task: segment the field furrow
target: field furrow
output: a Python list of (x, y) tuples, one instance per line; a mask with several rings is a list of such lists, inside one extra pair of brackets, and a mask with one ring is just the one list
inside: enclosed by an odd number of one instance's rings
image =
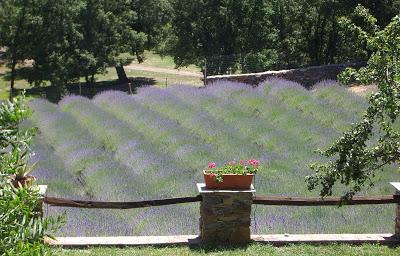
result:
[[(177, 177), (184, 178), (185, 171), (184, 167), (173, 161), (173, 159), (146, 140), (144, 135), (124, 122), (94, 104), (89, 100), (85, 98), (76, 96), (71, 96), (60, 102), (61, 109), (66, 112), (71, 114), (79, 123), (91, 132), (98, 142), (104, 144), (106, 149), (118, 162), (127, 168), (119, 183), (113, 183), (122, 186), (127, 186), (126, 181), (134, 180), (136, 193), (142, 198), (148, 198), (155, 195), (159, 196), (161, 195), (168, 196), (186, 193), (188, 188), (193, 188), (192, 184), (188, 184), (189, 187), (169, 186)], [(101, 167), (94, 167), (94, 170), (101, 168), (104, 172), (104, 179), (107, 179), (107, 172), (111, 172), (112, 168), (107, 171), (107, 166)]]
[(327, 83), (320, 83), (318, 86), (318, 83), (312, 91), (313, 98), (319, 101), (323, 101), (325, 104), (330, 106), (329, 110), (330, 109), (335, 109), (343, 112), (347, 112), (349, 115), (357, 116), (365, 111), (368, 105), (367, 99), (350, 92), (344, 87), (337, 84)]
[[(35, 143), (38, 154), (36, 159), (40, 159), (36, 173), (43, 182), (49, 184), (49, 193), (63, 197), (84, 197), (88, 195), (101, 200), (128, 201), (175, 196), (187, 196), (196, 194), (195, 183), (202, 181), (201, 171), (207, 163), (213, 161), (221, 164), (231, 160), (255, 158), (261, 160), (263, 168), (254, 181), (258, 195), (318, 195), (307, 190), (304, 179), (311, 171), (308, 166), (311, 161), (327, 161), (312, 151), (318, 148), (326, 148), (354, 122), (359, 120), (367, 101), (334, 85), (322, 86), (308, 91), (291, 82), (280, 80), (271, 80), (255, 89), (239, 83), (220, 82), (210, 87), (199, 89), (181, 86), (172, 86), (167, 89), (149, 87), (140, 89), (138, 94), (132, 96), (121, 92), (104, 92), (91, 100), (77, 96), (68, 96), (57, 105), (40, 100), (32, 102), (34, 125), (38, 126), (41, 133)], [(394, 209), (390, 206), (314, 207), (279, 207), (254, 206), (253, 233), (316, 233), (391, 232), (390, 222)], [(68, 235), (163, 235), (192, 234), (197, 232), (198, 204), (172, 206), (123, 211), (113, 210), (86, 210), (76, 211), (68, 209), (69, 223), (62, 233)], [(375, 186), (366, 194), (387, 194), (393, 192), (388, 182), (400, 178), (393, 165), (375, 176)], [(335, 192), (339, 194), (343, 188), (339, 186)]]
[[(140, 132), (145, 138), (164, 152), (168, 153), (170, 159), (179, 163), (187, 168), (186, 172), (194, 174), (199, 173), (200, 168), (207, 165), (206, 159), (219, 158), (226, 158), (217, 151), (215, 146), (205, 142), (202, 138), (193, 134), (187, 129), (181, 126), (176, 120), (172, 120), (153, 111), (145, 107), (134, 99), (136, 98), (122, 92), (111, 91), (98, 95), (93, 102), (103, 110), (109, 112), (117, 118), (123, 121), (128, 125), (130, 129)], [(125, 114), (129, 111), (129, 115)]]
[[(144, 88), (139, 95), (133, 97), (147, 107), (171, 119), (179, 122), (179, 124), (188, 129), (195, 135), (200, 137), (210, 144), (214, 145), (227, 159), (215, 159), (219, 163), (234, 159), (246, 159), (255, 158), (264, 159), (266, 156), (259, 150), (259, 146), (253, 143), (249, 143), (248, 137), (242, 135), (234, 126), (225, 124), (219, 121), (203, 110), (199, 107), (193, 106), (174, 95), (166, 90), (155, 88)], [(213, 159), (208, 160), (213, 162)]]

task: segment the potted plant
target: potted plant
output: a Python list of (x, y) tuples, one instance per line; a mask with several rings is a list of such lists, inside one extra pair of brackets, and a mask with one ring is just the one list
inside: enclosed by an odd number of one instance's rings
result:
[(242, 160), (238, 162), (234, 161), (229, 162), (223, 166), (219, 167), (214, 163), (209, 163), (207, 169), (203, 171), (206, 188), (213, 189), (250, 189), (254, 175), (258, 172), (260, 161), (253, 159), (246, 161)]
[(0, 153), (2, 160), (1, 162), (2, 170), (6, 175), (8, 172), (8, 180), (15, 188), (20, 187), (30, 187), (36, 179), (34, 176), (30, 175), (33, 170), (34, 170), (36, 163), (29, 164), (28, 161), (33, 154), (30, 149), (29, 145), (29, 141), (21, 140), (22, 141), (12, 142), (9, 149), (4, 151)]
[(29, 175), (34, 169), (35, 164), (34, 164), (30, 166), (25, 165), (23, 168), (19, 168), (17, 172), (13, 175), (12, 176), (11, 181), (14, 187), (20, 187), (18, 186), (24, 187), (28, 187), (33, 185), (33, 183), (36, 179), (34, 176), (30, 175)]

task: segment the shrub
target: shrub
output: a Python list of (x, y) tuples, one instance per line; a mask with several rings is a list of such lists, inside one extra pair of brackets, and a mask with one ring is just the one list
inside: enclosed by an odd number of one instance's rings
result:
[(311, 190), (320, 187), (320, 196), (328, 196), (332, 195), (335, 184), (340, 183), (348, 187), (348, 191), (343, 195), (343, 199), (349, 199), (356, 193), (360, 191), (366, 186), (373, 186), (376, 172), (385, 166), (400, 163), (400, 133), (398, 128), (400, 113), (400, 46), (398, 42), (400, 35), (400, 15), (396, 16), (385, 28), (379, 30), (374, 19), (365, 8), (359, 6), (355, 11), (371, 24), (372, 32), (366, 32), (349, 21), (345, 22), (353, 29), (359, 32), (360, 40), (365, 40), (369, 49), (372, 53), (367, 66), (357, 72), (353, 71), (341, 74), (343, 78), (347, 76), (347, 82), (356, 77), (361, 84), (377, 84), (379, 91), (369, 96), (369, 105), (364, 114), (361, 121), (354, 125), (326, 150), (319, 152), (330, 160), (326, 163), (315, 163), (310, 166), (316, 173), (307, 177), (308, 188)]
[(39, 208), (40, 196), (37, 186), (22, 186), (20, 182), (14, 186), (12, 180), (22, 179), (30, 168), (27, 163), (31, 154), (30, 146), (30, 142), (35, 132), (34, 128), (23, 131), (19, 130), (19, 123), (30, 113), (24, 103), (24, 97), (14, 99), (0, 105), (0, 141), (2, 148), (0, 155), (0, 255), (48, 255), (50, 252), (43, 242), (43, 237), (48, 230), (54, 231), (62, 221), (61, 217), (53, 218), (42, 218)]

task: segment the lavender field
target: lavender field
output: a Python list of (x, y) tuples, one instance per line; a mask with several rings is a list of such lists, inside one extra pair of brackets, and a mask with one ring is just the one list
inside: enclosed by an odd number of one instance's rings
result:
[[(112, 90), (98, 95), (92, 100), (78, 96), (67, 96), (57, 105), (44, 100), (34, 100), (29, 103), (33, 113), (30, 124), (39, 128), (40, 134), (35, 138), (33, 162), (39, 161), (35, 172), (41, 183), (49, 185), (48, 195), (72, 199), (83, 199), (117, 201), (130, 201), (178, 196), (196, 196), (196, 182), (202, 182), (201, 170), (211, 161), (222, 163), (232, 160), (256, 158), (263, 164), (263, 171), (256, 176), (255, 186), (259, 195), (317, 196), (318, 191), (308, 192), (304, 180), (306, 175), (310, 175), (309, 163), (317, 160), (324, 161), (313, 151), (318, 148), (325, 148), (353, 123), (359, 120), (367, 104), (366, 100), (329, 81), (316, 85), (315, 89), (308, 91), (297, 84), (281, 80), (269, 80), (255, 89), (243, 84), (223, 82), (201, 89), (188, 86), (173, 86), (167, 89), (148, 87), (142, 89), (134, 96)], [(198, 234), (199, 205), (195, 203), (191, 204), (133, 210), (90, 210), (47, 207), (47, 214), (67, 213), (67, 223), (58, 234), (66, 236), (151, 235)], [(253, 210), (255, 218), (252, 225), (253, 233), (392, 233), (394, 206), (300, 207), (255, 206)], [(371, 194), (393, 194), (389, 181), (399, 180), (400, 174), (389, 167), (376, 177), (376, 186), (365, 193)]]

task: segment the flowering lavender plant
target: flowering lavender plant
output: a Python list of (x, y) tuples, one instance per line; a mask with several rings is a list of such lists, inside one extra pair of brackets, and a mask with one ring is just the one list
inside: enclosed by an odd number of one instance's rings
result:
[(217, 164), (213, 162), (208, 163), (208, 167), (205, 171), (206, 174), (210, 174), (216, 178), (214, 179), (218, 182), (222, 182), (223, 180), (223, 174), (232, 174), (243, 175), (254, 174), (258, 172), (260, 163), (257, 159), (251, 159), (246, 161), (244, 160), (240, 160), (239, 162), (233, 161), (231, 161), (227, 163), (221, 167), (217, 167)]

